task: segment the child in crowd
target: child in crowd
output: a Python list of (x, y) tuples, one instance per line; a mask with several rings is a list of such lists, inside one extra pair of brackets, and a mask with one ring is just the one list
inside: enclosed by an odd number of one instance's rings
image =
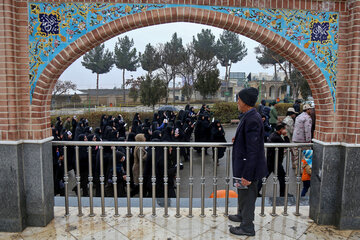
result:
[(312, 168), (312, 162), (313, 150), (304, 150), (303, 153), (304, 159), (302, 159), (302, 173), (303, 189), (301, 195), (302, 197), (306, 195), (307, 192), (310, 187), (310, 183)]

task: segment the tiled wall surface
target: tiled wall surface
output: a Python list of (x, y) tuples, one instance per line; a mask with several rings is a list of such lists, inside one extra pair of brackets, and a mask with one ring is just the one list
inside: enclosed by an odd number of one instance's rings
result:
[[(359, 105), (360, 29), (360, 0), (340, 1), (288, 0), (273, 1), (267, 0), (160, 0), (156, 1), (146, 0), (122, 1), (36, 1), (4, 0), (0, 5), (0, 17), (2, 21), (0, 40), (0, 102), (0, 140), (41, 139), (51, 136), (49, 116), (50, 112), (51, 90), (60, 74), (75, 60), (93, 47), (123, 32), (141, 27), (162, 23), (182, 21), (206, 24), (230, 30), (242, 34), (268, 46), (287, 57), (306, 77), (312, 89), (316, 104), (317, 120), (316, 139), (327, 142), (337, 142), (360, 143)], [(31, 18), (36, 11), (29, 6), (42, 6), (48, 2), (71, 6), (73, 2), (89, 7), (92, 3), (117, 3), (110, 7), (123, 6), (127, 12), (126, 5), (137, 6), (142, 4), (175, 5), (170, 7), (147, 9), (109, 21), (98, 20), (96, 16), (105, 16), (91, 12), (96, 21), (104, 21), (96, 28), (92, 28), (88, 25), (77, 24), (77, 29), (90, 28), (84, 34), (68, 31), (52, 40), (52, 45), (43, 57), (48, 60), (48, 64), (34, 74), (33, 60), (29, 55), (34, 38), (29, 37), (42, 25), (37, 17), (36, 29), (29, 28), (29, 21), (36, 20)], [(327, 59), (336, 63), (334, 70), (316, 62), (311, 49), (328, 41), (327, 36), (320, 36), (317, 43), (309, 32), (309, 39), (291, 40), (292, 28), (283, 29), (285, 25), (280, 25), (282, 29), (280, 34), (273, 30), (279, 22), (283, 24), (284, 16), (293, 12), (313, 14), (313, 24), (309, 23), (308, 27), (316, 25), (324, 30), (327, 26), (319, 24), (320, 20), (333, 21), (329, 26), (329, 35), (334, 47), (331, 51), (337, 59)], [(257, 23), (250, 17), (273, 12), (277, 21), (268, 21), (269, 25)], [(31, 88), (31, 78), (36, 75), (36, 87)], [(55, 43), (62, 46), (61, 51), (53, 48)], [(57, 30), (53, 29), (48, 32), (49, 36)], [(49, 7), (47, 14), (47, 18), (52, 11)], [(328, 70), (329, 74), (323, 73)]]

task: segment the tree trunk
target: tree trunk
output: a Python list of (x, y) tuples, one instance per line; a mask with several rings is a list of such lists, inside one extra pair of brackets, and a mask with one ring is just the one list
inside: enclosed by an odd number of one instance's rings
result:
[(175, 104), (175, 76), (174, 74), (172, 78), (173, 82), (173, 104)]
[[(230, 75), (232, 64), (232, 63), (231, 61), (229, 66), (228, 73), (228, 86), (229, 88)], [(234, 96), (231, 96), (231, 100), (232, 102), (232, 97)]]
[(166, 87), (165, 85), (166, 91), (166, 95), (165, 102), (166, 106), (168, 104), (169, 92), (168, 85), (168, 81)]
[(277, 71), (276, 64), (274, 64), (274, 79), (276, 82), (277, 78)]
[(228, 66), (226, 63), (225, 81), (225, 101), (228, 102), (228, 97), (227, 93), (228, 91)]
[(125, 88), (125, 69), (123, 69), (123, 97), (124, 105), (126, 103), (126, 99)]
[(96, 93), (97, 101), (97, 105), (99, 105), (99, 75), (97, 72), (97, 77), (96, 90), (97, 88)]

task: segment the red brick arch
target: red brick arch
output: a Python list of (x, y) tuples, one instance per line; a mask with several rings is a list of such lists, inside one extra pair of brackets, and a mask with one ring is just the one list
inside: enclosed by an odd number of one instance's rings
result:
[(257, 24), (244, 19), (227, 14), (213, 11), (189, 7), (175, 7), (173, 8), (158, 9), (131, 15), (117, 19), (94, 30), (81, 37), (72, 43), (59, 53), (46, 67), (39, 78), (33, 96), (31, 111), (31, 120), (32, 124), (33, 138), (38, 139), (45, 138), (51, 136), (50, 125), (50, 106), (52, 90), (57, 80), (63, 72), (78, 58), (94, 47), (122, 33), (135, 29), (153, 25), (175, 22), (189, 22), (203, 24), (226, 29), (243, 35), (265, 45), (288, 59), (304, 76), (307, 80), (311, 88), (317, 109), (317, 124), (315, 138), (324, 141), (330, 141), (333, 130), (334, 115), (333, 102), (329, 87), (324, 76), (318, 66), (314, 63), (310, 57), (294, 44), (277, 34)]

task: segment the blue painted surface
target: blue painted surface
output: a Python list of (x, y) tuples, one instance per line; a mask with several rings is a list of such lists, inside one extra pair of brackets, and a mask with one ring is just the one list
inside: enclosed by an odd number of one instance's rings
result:
[(338, 12), (332, 12), (308, 11), (300, 10), (272, 9), (241, 8), (188, 5), (158, 4), (127, 4), (105, 3), (29, 3), (29, 29), (30, 83), (30, 95), (31, 101), (37, 80), (48, 63), (61, 51), (75, 40), (98, 27), (122, 17), (136, 13), (158, 9), (176, 7), (191, 7), (205, 9), (233, 15), (250, 21), (258, 24), (276, 33), (290, 41), (304, 51), (317, 65), (320, 68), (326, 79), (333, 98), (335, 111), (336, 76), (337, 72), (338, 32)]

